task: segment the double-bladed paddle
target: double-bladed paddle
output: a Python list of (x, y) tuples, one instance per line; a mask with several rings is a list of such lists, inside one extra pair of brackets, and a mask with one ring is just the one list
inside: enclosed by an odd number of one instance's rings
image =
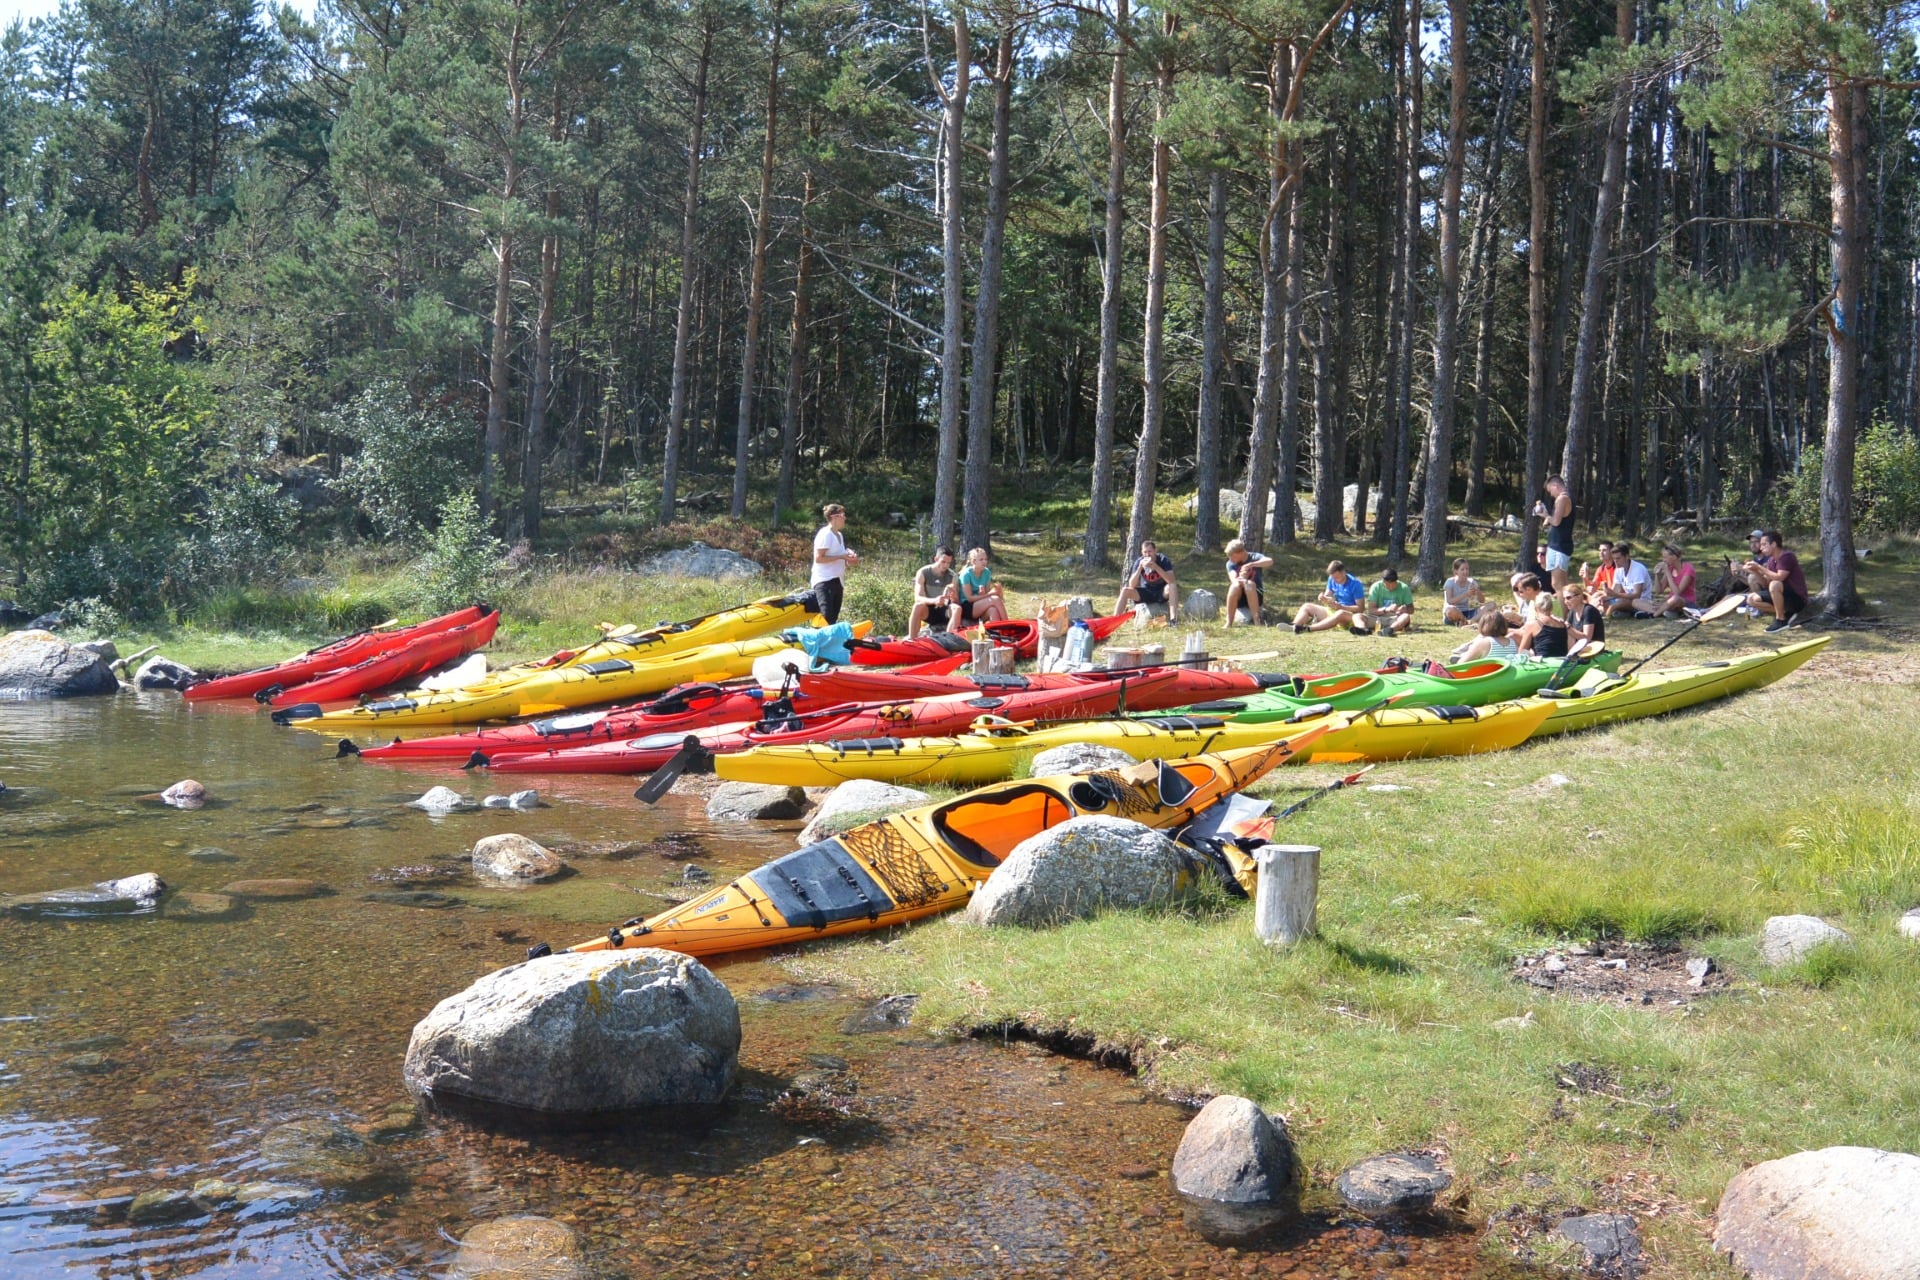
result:
[(648, 778), (646, 782), (634, 792), (634, 798), (648, 805), (656, 803), (688, 768), (710, 754), (696, 735), (688, 735), (679, 750)]
[(1548, 690), (1556, 690), (1560, 688), (1565, 678), (1578, 663), (1598, 656), (1605, 648), (1604, 641), (1596, 639), (1587, 642), (1567, 654), (1564, 660), (1544, 687)]
[(1690, 623), (1622, 674), (1622, 678), (1629, 676), (1668, 648), (1706, 623), (1728, 616), (1738, 608), (1744, 597), (1734, 592), (1695, 617)]

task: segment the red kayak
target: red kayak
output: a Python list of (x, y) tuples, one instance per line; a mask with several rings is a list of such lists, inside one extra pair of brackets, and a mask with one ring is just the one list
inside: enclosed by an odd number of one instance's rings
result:
[(423, 637), (475, 623), (489, 612), (481, 606), (472, 606), (410, 627), (372, 629), (339, 639), (281, 663), (199, 683), (185, 690), (184, 697), (190, 700), (249, 697), (273, 685), (291, 686), (409, 645)]
[(403, 647), (371, 657), (361, 662), (274, 693), (272, 685), (254, 696), (278, 708), (301, 702), (320, 703), (351, 700), (359, 695), (407, 681), (466, 656), (490, 643), (502, 619), (497, 609), (474, 622), (424, 636)]
[[(867, 637), (850, 643), (854, 664), (862, 666), (884, 666), (920, 662), (946, 654), (971, 652), (971, 642), (962, 633), (936, 632), (919, 638), (891, 637)], [(1001, 645), (1015, 648), (1020, 659), (1033, 659), (1038, 653), (1039, 623), (1034, 618), (983, 624), (984, 635)], [(1130, 612), (1085, 620), (1096, 641), (1104, 641), (1135, 615)]]
[(1166, 707), (1185, 705), (1185, 701), (1246, 695), (1267, 687), (1291, 682), (1291, 677), (1279, 674), (1203, 670), (1170, 665), (1098, 671), (971, 676), (957, 674), (927, 675), (842, 669), (800, 677), (800, 690), (808, 696), (822, 701), (847, 702), (934, 696), (958, 692), (1006, 693), (1137, 681), (1149, 672), (1170, 671), (1176, 673), (1170, 689), (1154, 689), (1154, 697), (1164, 693), (1183, 696), (1183, 702), (1165, 702)]
[[(1121, 691), (1117, 684), (1109, 689), (1036, 691), (1003, 699), (963, 693), (899, 704), (870, 704), (741, 724), (720, 725), (686, 734), (667, 733), (562, 750), (494, 755), (469, 762), (505, 772), (644, 774), (659, 769), (691, 740), (711, 755), (745, 750), (760, 745), (798, 743), (878, 736), (899, 737), (938, 736), (964, 731), (982, 716), (1025, 721), (1057, 720), (1109, 714), (1117, 709)], [(1156, 677), (1162, 682), (1172, 677), (1170, 672)]]
[[(339, 755), (359, 754), (370, 760), (468, 760), (477, 752), (484, 755), (564, 749), (663, 733), (686, 733), (697, 729), (759, 720), (773, 713), (821, 711), (850, 700), (822, 698), (801, 694), (782, 700), (778, 691), (743, 682), (685, 684), (655, 698), (601, 710), (549, 717), (527, 723), (412, 739), (394, 739), (391, 743), (363, 749), (343, 738)], [(890, 674), (905, 677), (945, 675), (966, 659), (957, 656)]]

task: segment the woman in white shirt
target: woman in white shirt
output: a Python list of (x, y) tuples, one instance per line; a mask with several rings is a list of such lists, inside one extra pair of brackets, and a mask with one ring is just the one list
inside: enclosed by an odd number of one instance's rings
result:
[(843, 533), (846, 517), (845, 507), (834, 502), (823, 507), (824, 524), (815, 534), (810, 584), (818, 602), (818, 613), (829, 625), (838, 621), (844, 593), (844, 578), (848, 568), (858, 564), (860, 557), (847, 547)]

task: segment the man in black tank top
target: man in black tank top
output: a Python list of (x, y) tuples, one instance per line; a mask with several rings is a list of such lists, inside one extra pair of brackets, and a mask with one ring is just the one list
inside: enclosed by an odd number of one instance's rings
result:
[(1547, 479), (1545, 487), (1549, 500), (1536, 503), (1535, 514), (1543, 518), (1546, 534), (1545, 566), (1551, 578), (1551, 588), (1557, 594), (1566, 584), (1572, 563), (1574, 524), (1574, 504), (1564, 478), (1556, 476)]

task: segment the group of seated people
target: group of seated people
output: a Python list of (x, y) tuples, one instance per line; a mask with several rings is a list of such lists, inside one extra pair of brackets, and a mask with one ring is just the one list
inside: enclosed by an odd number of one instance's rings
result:
[(907, 635), (918, 636), (928, 629), (960, 630), (979, 624), (1006, 620), (1008, 616), (1002, 586), (994, 581), (985, 548), (970, 549), (966, 567), (956, 573), (953, 568), (955, 558), (951, 547), (937, 547), (933, 561), (916, 572), (913, 603)]

